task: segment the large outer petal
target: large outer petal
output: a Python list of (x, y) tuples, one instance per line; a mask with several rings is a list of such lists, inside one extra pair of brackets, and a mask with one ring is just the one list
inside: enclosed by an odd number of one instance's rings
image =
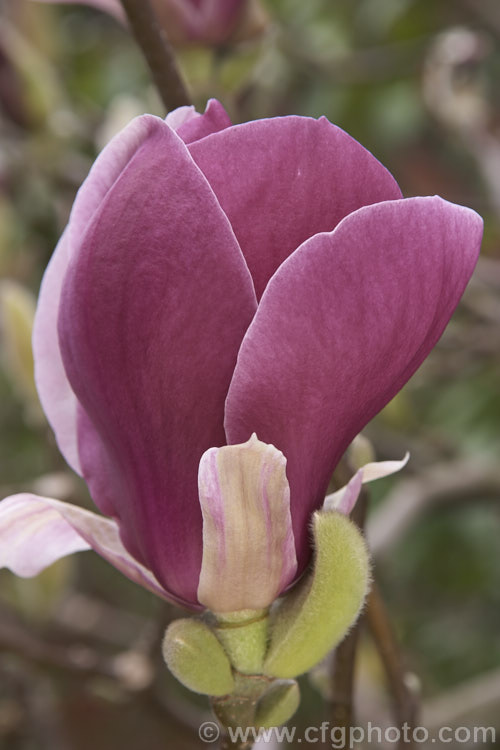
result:
[(291, 116), (251, 122), (227, 129), (191, 144), (189, 150), (209, 181), (232, 225), (253, 277), (258, 297), (260, 297), (269, 279), (281, 263), (303, 242), (318, 232), (331, 231), (345, 216), (363, 206), (386, 200), (398, 199), (402, 195), (392, 176), (370, 153), (343, 131), (324, 118), (319, 119)]
[[(224, 403), (242, 338), (257, 308), (251, 277), (231, 228), (206, 179), (193, 162), (183, 142), (162, 120), (150, 118), (150, 134), (108, 193), (88, 227), (65, 279), (59, 317), (60, 345), (69, 380), (85, 412), (79, 423), (80, 454), (83, 472), (95, 501), (101, 508), (101, 487), (114, 493), (114, 513), (119, 519), (125, 545), (154, 573), (166, 589), (183, 599), (195, 602), (202, 551), (202, 521), (197, 489), (198, 463), (205, 449), (225, 443), (223, 424)], [(96, 449), (88, 418), (103, 441)]]
[(416, 198), (368, 206), (348, 216), (331, 234), (322, 234), (308, 240), (286, 261), (271, 280), (241, 347), (226, 406), (226, 432), (230, 443), (241, 443), (255, 431), (261, 440), (275, 445), (285, 454), (290, 485), (293, 527), (302, 566), (307, 558), (308, 521), (311, 511), (321, 505), (333, 468), (355, 435), (395, 394), (419, 366), (439, 338), (459, 300), (474, 267), (478, 254), (482, 231), (482, 220), (472, 211), (435, 198)]
[(76, 197), (69, 223), (56, 248), (43, 278), (34, 322), (33, 341), (36, 385), (43, 408), (54, 431), (59, 448), (71, 467), (81, 475), (81, 468), (77, 445), (76, 417), (78, 408), (77, 401), (68, 381), (61, 357), (57, 332), (57, 319), (63, 281), (73, 254), (78, 251), (78, 244), (90, 220), (111, 187), (148, 134), (150, 118), (142, 117), (135, 120), (121, 133), (115, 137), (97, 159)]
[[(77, 445), (76, 416), (78, 409), (77, 401), (68, 381), (61, 358), (57, 333), (57, 321), (62, 285), (72, 255), (78, 251), (79, 243), (90, 220), (112, 186), (148, 136), (151, 123), (155, 118), (144, 116), (136, 119), (110, 142), (97, 159), (76, 197), (68, 226), (60, 240), (45, 273), (41, 286), (34, 326), (33, 339), (36, 384), (42, 405), (55, 434), (59, 448), (69, 464), (76, 472), (82, 474)], [(170, 127), (179, 131), (184, 140), (191, 141), (227, 126), (229, 119), (222, 106), (216, 100), (210, 100), (203, 115), (196, 113), (194, 108), (182, 107), (170, 113), (166, 120)], [(102, 508), (104, 512), (111, 512), (110, 508)]]
[(59, 449), (68, 463), (77, 473), (81, 474), (80, 458), (78, 454), (76, 424), (77, 402), (66, 376), (60, 353), (57, 332), (57, 318), (62, 284), (69, 262), (69, 251), (68, 230), (66, 229), (58, 243), (43, 277), (34, 323), (32, 344), (33, 349), (36, 386), (41, 403), (48, 420), (55, 434)]

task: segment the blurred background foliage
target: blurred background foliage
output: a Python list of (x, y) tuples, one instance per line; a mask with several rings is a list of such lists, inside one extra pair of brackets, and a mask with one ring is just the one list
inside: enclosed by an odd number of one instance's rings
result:
[[(186, 45), (178, 49), (180, 63), (199, 110), (212, 95), (222, 100), (235, 122), (282, 114), (325, 115), (364, 144), (392, 171), (406, 196), (436, 193), (474, 208), (486, 219), (482, 259), (462, 303), (436, 350), (408, 385), (366, 430), (380, 458), (397, 458), (410, 449), (413, 458), (402, 475), (375, 484), (368, 526), (377, 574), (416, 689), (421, 692), (426, 726), (487, 724), (498, 727), (500, 703), (500, 387), (500, 5), (494, 0), (267, 0), (265, 31), (247, 41), (216, 46)], [(146, 111), (164, 115), (146, 68), (124, 25), (89, 7), (44, 5), (24, 0), (2, 0), (0, 10), (0, 485), (3, 494), (30, 489), (91, 507), (87, 492), (63, 464), (33, 391), (29, 340), (33, 308), (41, 276), (64, 226), (76, 191), (101, 147), (131, 118)], [(159, 662), (159, 643), (166, 623), (179, 614), (127, 581), (93, 554), (82, 554), (55, 565), (35, 580), (18, 580), (3, 570), (0, 577), (0, 749), (26, 750), (198, 748), (196, 728), (208, 706), (179, 687)], [(363, 637), (358, 662), (358, 718), (391, 723), (384, 677), (370, 639)], [(302, 682), (304, 698), (297, 723), (308, 727), (329, 717), (325, 665)]]

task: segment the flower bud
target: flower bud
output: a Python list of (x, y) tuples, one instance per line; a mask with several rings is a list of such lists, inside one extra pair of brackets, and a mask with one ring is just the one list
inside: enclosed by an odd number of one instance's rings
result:
[(187, 688), (198, 693), (214, 696), (221, 696), (231, 693), (234, 687), (234, 681), (229, 660), (222, 646), (208, 626), (202, 622), (191, 619), (181, 619), (171, 623), (166, 632), (163, 643), (163, 656), (170, 671)]
[(369, 586), (369, 563), (367, 550), (363, 538), (355, 525), (345, 516), (337, 512), (316, 512), (313, 517), (313, 528), (315, 555), (314, 569), (278, 606), (271, 620), (271, 640), (264, 666), (265, 674), (282, 678), (293, 678), (307, 671), (318, 662), (335, 646), (342, 640), (356, 619), (363, 604)]
[(298, 708), (300, 701), (300, 692), (298, 684), (295, 680), (276, 680), (259, 700), (257, 706), (255, 720), (255, 725), (258, 729), (265, 728), (278, 727), (290, 719), (294, 714)]

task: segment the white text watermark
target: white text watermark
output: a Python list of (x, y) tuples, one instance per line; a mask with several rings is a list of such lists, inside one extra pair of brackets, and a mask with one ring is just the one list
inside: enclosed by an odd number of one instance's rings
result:
[[(261, 729), (237, 727), (228, 729), (228, 734), (232, 742), (258, 742), (262, 745), (276, 743), (281, 745), (296, 742), (306, 744), (330, 744), (332, 750), (343, 748), (354, 750), (360, 743), (371, 744), (424, 744), (430, 742), (435, 745), (466, 744), (483, 745), (487, 743), (494, 745), (496, 737), (495, 727), (454, 727), (444, 726), (432, 732), (422, 726), (411, 727), (406, 723), (400, 727), (392, 726), (382, 728), (369, 722), (366, 726), (336, 727), (325, 721), (319, 726), (314, 726), (301, 730), (293, 726), (276, 727), (268, 729)], [(221, 731), (219, 725), (213, 721), (206, 721), (199, 728), (200, 739), (207, 744), (215, 743), (219, 739)]]

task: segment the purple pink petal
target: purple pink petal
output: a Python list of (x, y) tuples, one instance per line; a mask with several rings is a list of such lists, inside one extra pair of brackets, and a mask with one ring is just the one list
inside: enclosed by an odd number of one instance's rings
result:
[(241, 443), (255, 431), (261, 440), (277, 446), (287, 456), (287, 473), (290, 484), (292, 516), (300, 569), (309, 557), (308, 518), (322, 504), (332, 471), (353, 438), (400, 389), (420, 365), (440, 337), (468, 282), (478, 255), (482, 233), (482, 220), (472, 211), (436, 198), (414, 198), (381, 203), (360, 209), (344, 219), (333, 232), (313, 236), (282, 264), (266, 289), (253, 322), (241, 346), (226, 405), (226, 430), (229, 443)]
[(318, 232), (331, 231), (348, 214), (363, 206), (381, 201), (401, 198), (401, 193), (393, 177), (370, 153), (342, 130), (324, 118), (316, 119), (291, 116), (250, 122), (223, 130), (190, 145), (191, 154), (208, 179), (230, 221), (254, 279), (257, 296), (261, 296), (269, 279), (283, 261), (303, 242)]
[(66, 373), (81, 406), (78, 422), (79, 451), (84, 475), (96, 504), (107, 514), (112, 505), (126, 547), (153, 572), (167, 591), (195, 603), (202, 551), (202, 522), (197, 489), (198, 462), (207, 448), (225, 444), (223, 425), (224, 403), (241, 341), (255, 312), (256, 302), (251, 278), (230, 225), (204, 176), (193, 162), (182, 140), (161, 120), (149, 116), (141, 119), (148, 131), (87, 224), (65, 278), (59, 314), (59, 337)]

